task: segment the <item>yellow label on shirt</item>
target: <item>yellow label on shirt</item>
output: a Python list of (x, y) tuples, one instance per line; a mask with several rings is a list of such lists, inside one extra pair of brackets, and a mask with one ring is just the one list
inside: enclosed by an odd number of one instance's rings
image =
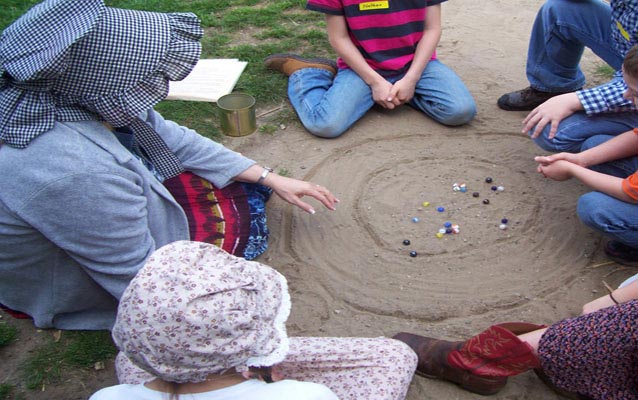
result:
[(628, 41), (630, 40), (630, 36), (628, 32), (627, 32), (619, 21), (616, 21), (617, 28), (618, 28), (622, 36)]
[(362, 11), (380, 9), (388, 9), (389, 7), (389, 2), (390, 1), (387, 0), (383, 1), (373, 1), (362, 3), (359, 4), (359, 10)]

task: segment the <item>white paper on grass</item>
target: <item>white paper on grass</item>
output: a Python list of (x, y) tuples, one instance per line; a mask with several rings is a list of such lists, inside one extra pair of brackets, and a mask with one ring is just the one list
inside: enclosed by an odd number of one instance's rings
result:
[(248, 62), (239, 61), (238, 59), (200, 59), (190, 74), (183, 81), (173, 81), (169, 82), (169, 93), (167, 97), (168, 100), (180, 100), (199, 101), (216, 102), (218, 98), (232, 91)]

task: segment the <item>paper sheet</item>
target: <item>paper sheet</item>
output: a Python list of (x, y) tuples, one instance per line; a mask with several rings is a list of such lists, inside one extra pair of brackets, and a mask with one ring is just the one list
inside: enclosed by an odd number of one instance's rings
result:
[(246, 66), (248, 62), (243, 62), (236, 59), (200, 59), (190, 74), (183, 81), (171, 81), (169, 84), (169, 92), (167, 100), (180, 100), (201, 101), (216, 102), (218, 98), (231, 92)]

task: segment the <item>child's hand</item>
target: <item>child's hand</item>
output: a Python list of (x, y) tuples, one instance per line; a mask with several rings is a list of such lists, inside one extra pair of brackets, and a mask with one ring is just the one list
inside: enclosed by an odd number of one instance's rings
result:
[(413, 98), (415, 91), (416, 86), (416, 82), (413, 82), (405, 78), (403, 78), (396, 82), (392, 87), (390, 95), (392, 100), (395, 105), (399, 105), (404, 104), (408, 102)]
[(576, 165), (568, 161), (562, 160), (558, 160), (548, 164), (539, 164), (536, 170), (544, 176), (552, 179), (558, 181), (562, 181), (570, 179), (573, 175), (572, 169)]
[(373, 99), (376, 103), (387, 109), (393, 109), (401, 103), (396, 103), (391, 93), (392, 88), (392, 84), (388, 82), (384, 79), (382, 79), (370, 86), (372, 91)]
[(553, 139), (558, 129), (558, 126), (561, 121), (575, 112), (583, 109), (579, 99), (575, 92), (572, 92), (552, 97), (531, 111), (523, 121), (522, 133), (527, 134), (533, 130), (531, 137), (533, 139), (537, 138), (548, 124), (550, 124), (550, 130), (548, 134), (548, 139)]
[(581, 159), (581, 153), (571, 153), (564, 152), (546, 156), (538, 156), (533, 159), (541, 165), (547, 165), (559, 160), (564, 160), (580, 166), (586, 166)]

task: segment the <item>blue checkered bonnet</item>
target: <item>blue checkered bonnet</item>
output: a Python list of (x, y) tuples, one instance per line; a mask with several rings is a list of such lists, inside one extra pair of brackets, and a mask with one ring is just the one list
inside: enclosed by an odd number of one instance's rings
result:
[(135, 135), (136, 140), (165, 179), (176, 175), (183, 170), (180, 162), (155, 131), (137, 116), (165, 98), (168, 92), (168, 81), (184, 79), (198, 61), (201, 49), (199, 41), (203, 34), (196, 15), (189, 13), (162, 13), (128, 10), (106, 7), (102, 0), (48, 0), (35, 6), (6, 29), (0, 38), (0, 143), (23, 149), (36, 137), (52, 129), (55, 121), (75, 121), (96, 120), (108, 122), (115, 127), (129, 127)]

